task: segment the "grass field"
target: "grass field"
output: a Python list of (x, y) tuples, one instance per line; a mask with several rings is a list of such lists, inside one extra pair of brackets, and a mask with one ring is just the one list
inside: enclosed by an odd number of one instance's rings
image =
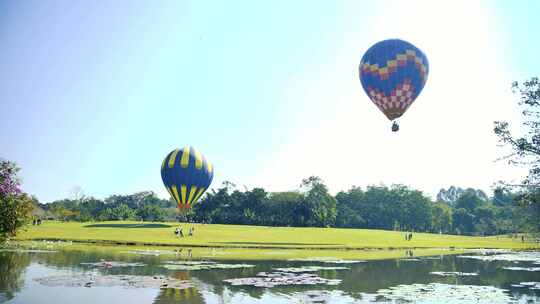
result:
[[(520, 249), (540, 249), (540, 244), (534, 243), (522, 243), (521, 240), (502, 237), (478, 237), (432, 234), (424, 233), (414, 233), (411, 241), (406, 241), (403, 232), (360, 229), (315, 228), (269, 227), (253, 226), (225, 225), (181, 224), (186, 237), (180, 238), (175, 237), (174, 230), (179, 223), (147, 223), (127, 221), (84, 223), (69, 222), (69, 223), (47, 221), (39, 226), (29, 226), (26, 230), (19, 233), (15, 240), (58, 240), (104, 244), (147, 246), (170, 246), (231, 248), (312, 249), (340, 250), (345, 249), (384, 249), (433, 248), (446, 249), (451, 248), (460, 249), (483, 248)], [(188, 227), (195, 227), (195, 236), (187, 236)]]

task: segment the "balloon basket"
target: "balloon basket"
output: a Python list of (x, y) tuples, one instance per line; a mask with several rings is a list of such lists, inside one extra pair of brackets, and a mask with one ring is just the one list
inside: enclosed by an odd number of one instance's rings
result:
[(399, 124), (395, 121), (394, 121), (391, 128), (392, 132), (396, 132), (399, 131)]

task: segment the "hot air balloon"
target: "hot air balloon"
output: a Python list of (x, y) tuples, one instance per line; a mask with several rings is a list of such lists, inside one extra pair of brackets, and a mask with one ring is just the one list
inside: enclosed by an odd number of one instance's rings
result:
[(410, 43), (399, 39), (391, 39), (378, 42), (368, 49), (362, 58), (359, 67), (359, 75), (362, 86), (366, 93), (372, 101), (384, 114), (389, 120), (393, 121), (392, 131), (399, 131), (399, 126), (395, 120), (403, 115), (419, 95), (424, 87), (427, 80), (429, 69), (428, 61), (426, 55), (419, 49)]
[(161, 174), (163, 182), (167, 190), (177, 203), (180, 210), (186, 210), (196, 203), (210, 185), (213, 178), (213, 165), (195, 148), (187, 146), (182, 149), (175, 149), (168, 154), (163, 161), (161, 168)]

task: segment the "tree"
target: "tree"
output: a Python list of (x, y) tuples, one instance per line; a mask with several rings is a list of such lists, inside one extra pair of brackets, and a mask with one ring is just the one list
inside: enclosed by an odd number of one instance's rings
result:
[(304, 197), (302, 193), (295, 191), (290, 191), (288, 192), (275, 192), (270, 194), (267, 200), (266, 199), (260, 212), (261, 224), (276, 226), (302, 226), (304, 216), (296, 211), (304, 202)]
[(474, 215), (463, 208), (459, 208), (454, 211), (452, 220), (454, 227), (455, 231), (459, 234), (472, 234), (474, 230)]
[(318, 226), (322, 227), (334, 225), (336, 218), (336, 200), (328, 193), (328, 189), (321, 179), (315, 176), (312, 176), (302, 181), (302, 188), (307, 191), (304, 204), (305, 210), (305, 220), (304, 224), (308, 226)]
[(135, 211), (125, 204), (120, 204), (119, 206), (113, 209), (113, 212), (118, 220), (123, 220), (134, 219), (135, 217)]
[(455, 208), (460, 209), (458, 208), (462, 208), (468, 211), (468, 212), (472, 212), (477, 208), (483, 205), (485, 205), (486, 202), (481, 199), (476, 193), (473, 189), (468, 189), (459, 196), (455, 203)]
[(116, 216), (116, 215), (113, 210), (113, 208), (105, 208), (101, 210), (97, 216), (97, 219), (101, 221), (115, 220), (119, 219)]
[(475, 219), (475, 229), (474, 229), (477, 234), (485, 235), (498, 234), (498, 228), (495, 221), (495, 215), (497, 211), (496, 207), (490, 204), (486, 204), (475, 209), (474, 213)]
[(16, 235), (17, 230), (22, 227), (30, 221), (32, 214), (33, 206), (33, 202), (31, 197), (21, 191), (20, 186), (20, 181), (17, 175), (19, 169), (15, 163), (5, 160), (0, 159), (0, 238), (8, 237)]
[(165, 217), (165, 212), (157, 205), (149, 204), (145, 204), (143, 207), (137, 210), (137, 215), (141, 220), (146, 221), (163, 221)]
[(505, 184), (509, 187), (517, 187), (522, 189), (518, 199), (519, 204), (523, 207), (529, 210), (530, 220), (536, 231), (540, 230), (540, 81), (538, 77), (534, 77), (522, 83), (514, 82), (512, 85), (512, 90), (520, 96), (518, 104), (522, 107), (522, 117), (523, 115), (522, 128), (526, 131), (519, 135), (513, 135), (510, 129), (510, 124), (505, 121), (495, 121), (494, 131), (502, 145), (509, 146), (513, 151), (504, 157), (510, 164), (517, 165), (525, 165), (529, 171), (527, 176), (521, 184), (515, 185)]
[(439, 202), (433, 204), (432, 209), (432, 222), (431, 224), (433, 232), (440, 232), (447, 233), (451, 232), (452, 224), (452, 209), (448, 205), (444, 203)]
[(363, 217), (360, 209), (361, 205), (360, 204), (364, 198), (364, 194), (363, 190), (359, 187), (354, 186), (347, 192), (340, 192), (336, 195), (337, 207), (336, 226), (339, 227), (362, 228), (366, 226), (366, 222)]

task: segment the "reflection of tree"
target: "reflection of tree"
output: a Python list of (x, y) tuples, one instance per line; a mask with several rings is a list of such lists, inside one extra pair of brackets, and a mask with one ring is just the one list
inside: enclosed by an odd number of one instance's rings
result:
[[(95, 269), (104, 274), (117, 275), (117, 274), (128, 275), (161, 275), (162, 269), (155, 267), (161, 264), (159, 257), (149, 256), (142, 256), (127, 254), (120, 254), (112, 252), (97, 251), (91, 250), (86, 251), (82, 250), (61, 250), (53, 254), (38, 254), (33, 256), (33, 259), (48, 266), (52, 266), (60, 268), (67, 268), (82, 271), (90, 269)], [(83, 263), (91, 263), (100, 262), (101, 260), (110, 261), (119, 261), (131, 263), (137, 262), (145, 264), (145, 266), (139, 267), (115, 267), (111, 268), (91, 266), (80, 264)]]
[(176, 271), (172, 273), (170, 273), (170, 276), (176, 279), (181, 280), (189, 280), (190, 276), (189, 277), (189, 272), (185, 271)]
[(30, 256), (26, 254), (19, 254), (8, 252), (0, 252), (0, 302), (12, 299), (24, 284), (24, 280), (22, 275), (25, 269), (30, 263)]
[(196, 288), (176, 289), (168, 288), (166, 289), (162, 289), (158, 295), (154, 300), (154, 304), (190, 303), (194, 303), (196, 304), (201, 303), (205, 303), (203, 296), (199, 292)]
[[(340, 285), (340, 289), (353, 296), (359, 291), (373, 293), (380, 289), (386, 288), (403, 284), (439, 282), (448, 279), (444, 277), (437, 277), (429, 273), (432, 271), (454, 271), (453, 258), (446, 258), (442, 260), (423, 260), (417, 261), (395, 260), (390, 260), (372, 261), (351, 266), (351, 270), (340, 272), (338, 278), (343, 279)], [(368, 279), (357, 279), (359, 278), (370, 278)]]

